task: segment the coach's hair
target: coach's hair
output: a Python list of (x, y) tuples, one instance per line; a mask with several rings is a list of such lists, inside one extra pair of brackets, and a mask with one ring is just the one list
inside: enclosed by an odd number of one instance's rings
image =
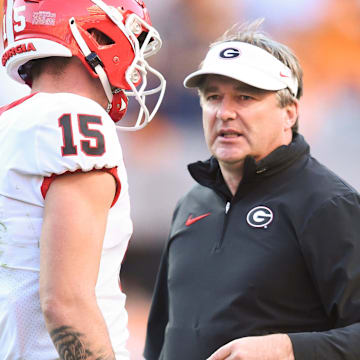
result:
[[(298, 91), (296, 97), (292, 95), (288, 88), (282, 89), (277, 92), (278, 99), (280, 107), (284, 107), (294, 102), (295, 99), (299, 99), (303, 94), (303, 71), (297, 58), (291, 50), (286, 46), (270, 38), (268, 34), (267, 34), (259, 29), (265, 20), (261, 18), (252, 22), (243, 24), (236, 24), (229, 29), (218, 39), (210, 45), (210, 48), (220, 43), (231, 41), (236, 41), (248, 43), (259, 47), (267, 51), (287, 66), (298, 81)], [(293, 133), (298, 131), (298, 117), (292, 128)], [(201, 92), (201, 84), (199, 89)]]

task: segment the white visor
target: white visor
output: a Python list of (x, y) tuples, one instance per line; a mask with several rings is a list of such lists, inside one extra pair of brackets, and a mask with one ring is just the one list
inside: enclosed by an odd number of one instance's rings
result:
[(187, 76), (184, 81), (184, 86), (188, 88), (193, 88), (199, 86), (204, 75), (214, 74), (229, 77), (257, 88), (276, 91), (287, 87), (296, 98), (298, 90), (298, 81), (287, 66), (275, 57), (265, 50), (257, 46), (242, 42), (236, 41), (230, 41), (217, 44), (211, 47), (206, 56), (201, 68)]

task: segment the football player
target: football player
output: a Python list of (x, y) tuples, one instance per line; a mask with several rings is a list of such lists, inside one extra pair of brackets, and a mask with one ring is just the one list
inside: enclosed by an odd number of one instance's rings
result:
[[(161, 48), (161, 39), (151, 23), (147, 9), (142, 0), (5, 0), (3, 31), (4, 49), (0, 61), (10, 77), (31, 87), (31, 94), (0, 109), (0, 269), (0, 360), (99, 359), (129, 360), (126, 342), (128, 336), (125, 297), (119, 286), (119, 270), (132, 230), (127, 178), (116, 130), (117, 126), (125, 130), (138, 130), (147, 125), (153, 118), (163, 98), (165, 87), (164, 77), (149, 65), (146, 59)], [(129, 95), (139, 103), (139, 113), (131, 127), (120, 126), (118, 122), (125, 115)], [(148, 109), (145, 98), (149, 95), (157, 96), (154, 108)], [(158, 83), (151, 89), (146, 78), (150, 74)]]

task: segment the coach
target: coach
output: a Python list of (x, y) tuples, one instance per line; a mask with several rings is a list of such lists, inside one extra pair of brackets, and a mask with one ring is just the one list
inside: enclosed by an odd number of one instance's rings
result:
[(147, 360), (295, 360), (360, 360), (360, 196), (353, 188), (311, 156), (308, 144), (298, 132), (298, 101), (302, 94), (302, 71), (297, 59), (287, 47), (271, 39), (260, 31), (257, 22), (227, 32), (222, 39), (212, 45), (200, 68), (185, 79), (185, 86), (198, 89), (202, 108), (205, 139), (212, 156), (209, 160), (188, 165), (190, 173), (197, 183), (179, 202), (174, 213), (170, 236), (163, 254), (150, 314), (144, 355)]

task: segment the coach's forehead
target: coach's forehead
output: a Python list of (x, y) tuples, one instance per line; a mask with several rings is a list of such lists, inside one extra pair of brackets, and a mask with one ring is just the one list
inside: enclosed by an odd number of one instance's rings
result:
[(201, 90), (202, 92), (207, 93), (213, 91), (217, 91), (221, 85), (225, 84), (226, 85), (232, 85), (232, 90), (242, 92), (240, 91), (244, 91), (254, 93), (262, 93), (268, 91), (253, 86), (238, 80), (232, 78), (227, 76), (214, 74), (203, 75)]

